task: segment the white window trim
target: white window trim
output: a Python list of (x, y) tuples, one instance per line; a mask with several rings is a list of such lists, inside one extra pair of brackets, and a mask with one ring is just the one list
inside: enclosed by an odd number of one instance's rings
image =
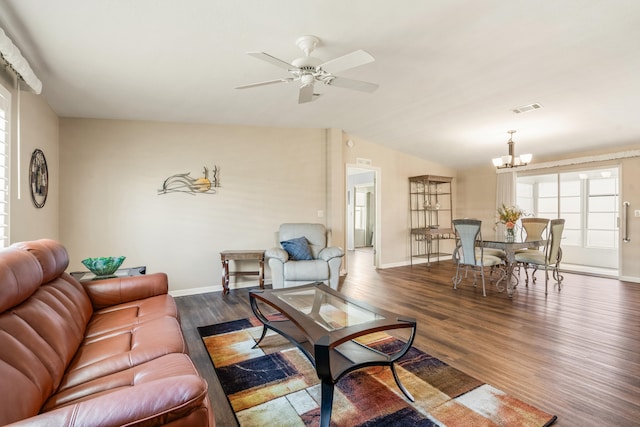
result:
[[(516, 172), (532, 171), (540, 169), (554, 168), (563, 166), (580, 165), (588, 163), (622, 159), (636, 157), (640, 157), (640, 150), (628, 150), (630, 151), (625, 151), (594, 156), (588, 156), (576, 158), (527, 165), (518, 167)], [(503, 169), (497, 169), (496, 174), (515, 172), (509, 168), (505, 168)]]
[(5, 192), (5, 201), (4, 206), (5, 212), (0, 212), (0, 215), (4, 215), (6, 219), (6, 224), (2, 224), (0, 220), (0, 227), (5, 227), (4, 232), (0, 233), (0, 249), (8, 246), (10, 242), (10, 206), (11, 194), (10, 190), (11, 164), (11, 123), (12, 101), (11, 92), (2, 85), (0, 85), (0, 107), (5, 111), (5, 129), (4, 142), (0, 142), (5, 144), (5, 154), (6, 158), (4, 171), (5, 177), (4, 175), (5, 188), (0, 190), (1, 191)]

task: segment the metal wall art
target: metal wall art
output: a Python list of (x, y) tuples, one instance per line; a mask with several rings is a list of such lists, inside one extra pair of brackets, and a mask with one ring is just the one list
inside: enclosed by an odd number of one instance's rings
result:
[(48, 169), (46, 159), (42, 150), (38, 149), (33, 151), (30, 162), (29, 169), (30, 188), (31, 198), (36, 208), (42, 208), (45, 204), (48, 193)]
[(206, 167), (204, 167), (204, 177), (195, 178), (191, 177), (189, 173), (178, 174), (170, 176), (163, 182), (162, 189), (158, 189), (158, 194), (163, 194), (175, 192), (182, 192), (192, 194), (215, 194), (216, 192), (215, 188), (220, 187), (219, 175), (220, 169), (216, 165), (211, 171)]

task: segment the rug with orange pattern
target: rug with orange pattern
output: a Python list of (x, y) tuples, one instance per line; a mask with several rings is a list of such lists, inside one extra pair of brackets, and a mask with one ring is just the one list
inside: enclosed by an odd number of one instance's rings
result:
[[(335, 387), (331, 422), (332, 426), (506, 426), (533, 427), (548, 426), (556, 422), (556, 417), (515, 398), (456, 369), (413, 346), (396, 364), (396, 370), (403, 384), (415, 398), (415, 402), (410, 402), (399, 389), (389, 367), (369, 367), (351, 372), (338, 381)], [(257, 318), (249, 318), (198, 328), (222, 386), (241, 427), (274, 425), (281, 426), (318, 426), (320, 416), (320, 384), (314, 367), (304, 354), (283, 337), (270, 331), (258, 347), (253, 348), (262, 331), (262, 325)], [(376, 333), (366, 336), (366, 346), (391, 354), (404, 343), (385, 333)]]

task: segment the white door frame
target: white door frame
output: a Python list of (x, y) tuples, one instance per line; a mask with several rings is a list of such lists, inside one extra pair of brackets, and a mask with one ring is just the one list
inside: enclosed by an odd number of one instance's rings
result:
[(346, 201), (345, 206), (345, 224), (347, 224), (347, 234), (346, 238), (348, 242), (349, 220), (349, 202), (349, 170), (352, 169), (359, 169), (374, 172), (375, 209), (375, 221), (373, 241), (372, 243), (374, 250), (373, 265), (375, 268), (379, 268), (382, 251), (381, 244), (382, 229), (381, 224), (381, 208), (382, 204), (381, 191), (381, 169), (378, 167), (356, 164), (346, 164), (345, 172), (346, 180), (345, 197)]

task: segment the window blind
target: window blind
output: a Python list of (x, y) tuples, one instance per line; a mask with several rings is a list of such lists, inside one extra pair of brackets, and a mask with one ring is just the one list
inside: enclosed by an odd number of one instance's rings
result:
[(9, 192), (10, 164), (10, 126), (11, 94), (7, 89), (0, 85), (0, 249), (9, 245), (9, 206), (10, 196)]

